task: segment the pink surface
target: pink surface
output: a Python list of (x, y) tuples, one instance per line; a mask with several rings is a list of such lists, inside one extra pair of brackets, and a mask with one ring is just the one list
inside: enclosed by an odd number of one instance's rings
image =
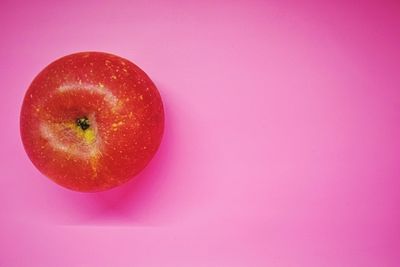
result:
[[(372, 1), (293, 1), (142, 1), (73, 1), (57, 4), (53, 1), (1, 1), (0, 34), (1, 115), (2, 127), (0, 133), (0, 267), (38, 266), (118, 267), (139, 266), (374, 266), (400, 266), (400, 74), (400, 15), (399, 1)], [(112, 191), (93, 194), (76, 193), (59, 187), (39, 173), (28, 160), (19, 138), (19, 113), (24, 93), (34, 76), (50, 62), (63, 55), (84, 50), (106, 51), (128, 58), (144, 69), (157, 84), (165, 102), (166, 114), (166, 132), (159, 152), (147, 169), (134, 181)]]

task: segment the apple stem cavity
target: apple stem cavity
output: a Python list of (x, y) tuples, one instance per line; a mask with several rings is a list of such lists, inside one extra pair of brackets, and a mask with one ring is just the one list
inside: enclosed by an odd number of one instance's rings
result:
[(90, 127), (89, 120), (87, 117), (80, 117), (82, 118), (78, 118), (76, 121), (77, 126), (78, 126), (83, 130), (85, 131), (86, 130)]

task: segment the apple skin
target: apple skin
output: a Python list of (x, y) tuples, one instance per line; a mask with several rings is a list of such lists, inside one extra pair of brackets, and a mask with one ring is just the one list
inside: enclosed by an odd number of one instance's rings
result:
[(119, 185), (129, 180), (145, 168), (158, 149), (162, 138), (164, 127), (164, 112), (162, 100), (156, 87), (144, 71), (128, 60), (111, 54), (99, 52), (80, 52), (63, 57), (48, 65), (33, 81), (25, 94), (20, 116), (20, 132), (24, 147), (32, 163), (44, 174), (61, 186), (77, 191), (86, 192), (103, 191)]

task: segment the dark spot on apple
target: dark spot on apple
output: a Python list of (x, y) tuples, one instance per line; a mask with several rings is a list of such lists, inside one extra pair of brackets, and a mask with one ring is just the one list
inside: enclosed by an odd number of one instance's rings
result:
[(82, 118), (78, 118), (76, 121), (77, 126), (78, 126), (83, 130), (85, 130), (89, 128), (90, 126), (89, 121), (87, 117), (80, 117)]

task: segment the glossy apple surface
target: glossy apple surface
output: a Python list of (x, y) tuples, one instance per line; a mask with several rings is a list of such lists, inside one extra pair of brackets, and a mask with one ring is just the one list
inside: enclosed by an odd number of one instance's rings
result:
[(21, 137), (26, 151), (33, 164), (44, 174), (60, 185), (76, 191), (91, 192), (106, 190), (119, 185), (131, 179), (147, 165), (160, 145), (164, 127), (164, 114), (162, 101), (159, 93), (153, 82), (138, 66), (123, 58), (111, 54), (96, 52), (84, 52), (66, 56), (55, 61), (38, 74), (27, 91), (23, 103), (20, 118)]

